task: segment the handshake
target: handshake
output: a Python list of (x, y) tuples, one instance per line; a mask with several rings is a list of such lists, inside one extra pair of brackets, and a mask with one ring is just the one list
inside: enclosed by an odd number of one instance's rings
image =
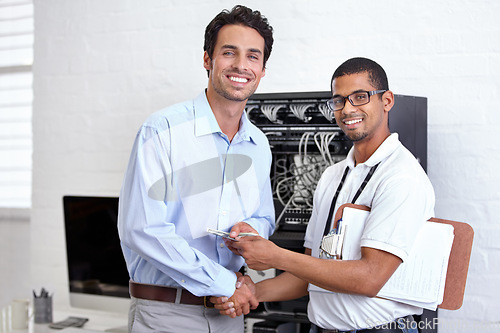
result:
[(240, 273), (235, 273), (239, 276), (236, 285), (236, 290), (230, 298), (226, 297), (211, 297), (210, 300), (222, 315), (227, 315), (233, 318), (240, 315), (249, 313), (251, 309), (256, 309), (259, 303), (256, 294), (256, 288), (251, 278), (247, 275), (244, 276)]
[[(243, 222), (239, 222), (232, 228), (229, 236), (235, 240), (225, 239), (226, 246), (234, 253), (245, 258), (246, 263), (248, 267), (257, 270), (265, 270), (273, 267), (273, 255), (279, 248), (273, 243), (259, 236), (237, 236), (243, 233), (252, 233), (259, 234), (251, 226)], [(249, 313), (251, 309), (256, 309), (260, 301), (259, 296), (258, 287), (249, 276), (237, 272), (236, 290), (231, 297), (211, 297), (210, 300), (222, 315), (227, 315), (233, 318), (240, 315)]]

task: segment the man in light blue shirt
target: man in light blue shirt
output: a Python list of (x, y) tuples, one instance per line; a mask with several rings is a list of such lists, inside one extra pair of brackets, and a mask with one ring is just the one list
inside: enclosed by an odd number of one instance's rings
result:
[(271, 27), (261, 13), (237, 5), (231, 12), (223, 11), (206, 27), (203, 65), (209, 74), (207, 90), (193, 100), (177, 104), (152, 114), (138, 131), (120, 194), (118, 226), (123, 251), (131, 279), (130, 288), (132, 299), (129, 320), (129, 332), (165, 332), (243, 332), (242, 316), (235, 319), (220, 315), (217, 310), (209, 307), (209, 296), (223, 296), (242, 306), (239, 314), (249, 312), (250, 307), (258, 304), (246, 285), (236, 288), (238, 272), (244, 263), (244, 259), (230, 251), (221, 237), (207, 233), (207, 228), (237, 232), (257, 231), (265, 239), (274, 231), (274, 209), (269, 176), (272, 157), (267, 137), (249, 121), (244, 111), (247, 100), (255, 92), (261, 79), (265, 74), (265, 64), (271, 52), (273, 40)]

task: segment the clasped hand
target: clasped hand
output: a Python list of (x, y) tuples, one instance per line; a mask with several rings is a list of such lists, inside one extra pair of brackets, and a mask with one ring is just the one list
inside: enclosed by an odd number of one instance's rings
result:
[[(243, 222), (239, 222), (231, 229), (230, 236), (236, 239), (237, 241), (225, 240), (226, 246), (234, 253), (244, 257), (248, 267), (257, 270), (264, 270), (273, 267), (271, 263), (272, 251), (277, 248), (275, 244), (259, 236), (252, 236), (238, 237), (238, 234), (245, 232), (258, 233), (251, 226)], [(236, 285), (236, 291), (230, 298), (224, 297), (212, 297), (211, 301), (221, 314), (228, 315), (233, 318), (240, 315), (249, 313), (250, 309), (256, 309), (259, 303), (256, 296), (256, 288), (254, 283), (249, 276), (243, 276), (239, 275)]]
[(256, 298), (255, 293), (255, 285), (249, 276), (245, 275), (238, 278), (236, 285), (236, 289), (234, 293), (230, 298), (226, 297), (211, 297), (210, 301), (213, 303), (215, 308), (218, 309), (221, 314), (230, 316), (232, 319), (243, 314), (248, 314), (251, 309), (256, 309), (259, 303)]

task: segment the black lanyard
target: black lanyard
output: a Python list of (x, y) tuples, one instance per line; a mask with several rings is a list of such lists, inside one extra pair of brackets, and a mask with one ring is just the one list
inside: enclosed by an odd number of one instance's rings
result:
[[(337, 199), (340, 192), (342, 188), (346, 178), (349, 171), (348, 165), (345, 169), (344, 173), (335, 194), (332, 200), (327, 220), (324, 231), (324, 236), (326, 236), (330, 231), (332, 219)], [(353, 205), (362, 192), (373, 175), (380, 162), (379, 163), (371, 167), (368, 173), (363, 182), (360, 186), (352, 201)]]

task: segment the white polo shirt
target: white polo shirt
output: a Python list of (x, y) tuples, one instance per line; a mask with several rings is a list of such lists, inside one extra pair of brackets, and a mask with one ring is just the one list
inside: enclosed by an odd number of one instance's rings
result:
[[(434, 216), (435, 197), (433, 188), (426, 174), (414, 156), (398, 141), (398, 133), (390, 135), (366, 162), (355, 166), (353, 148), (349, 153), (346, 159), (326, 169), (318, 183), (314, 197), (313, 212), (306, 231), (304, 247), (312, 249), (312, 256), (319, 257), (319, 249), (331, 203), (346, 167), (350, 169), (336, 203), (335, 211), (343, 204), (351, 202), (371, 167), (380, 162), (372, 177), (355, 203), (371, 207), (371, 212), (366, 221), (361, 241), (361, 246), (382, 250), (393, 254), (405, 261), (419, 229), (425, 221)], [(308, 307), (308, 317), (311, 322), (323, 328), (345, 330), (368, 328), (390, 322), (397, 318), (409, 315), (422, 313), (422, 308), (412, 306), (394, 301), (363, 296), (331, 292), (310, 284), (309, 289), (310, 301)]]

